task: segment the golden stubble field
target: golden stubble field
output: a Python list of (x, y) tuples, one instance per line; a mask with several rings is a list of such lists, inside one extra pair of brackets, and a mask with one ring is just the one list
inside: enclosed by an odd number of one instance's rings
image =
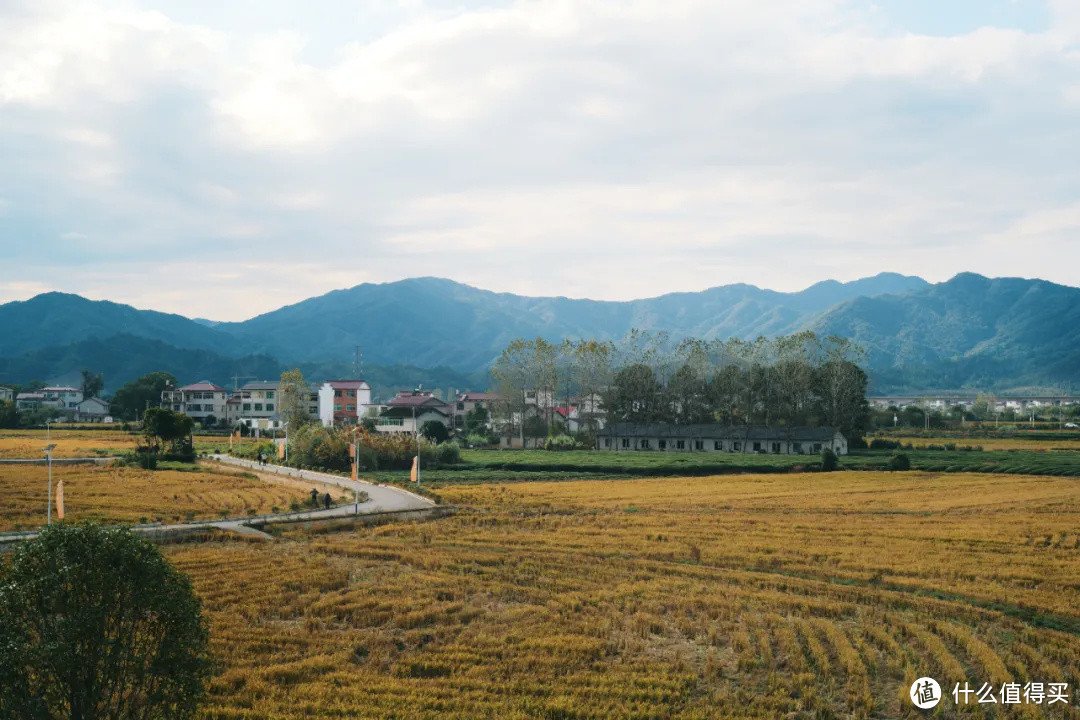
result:
[[(267, 482), (232, 469), (204, 467), (197, 472), (170, 470), (148, 471), (132, 467), (57, 464), (53, 466), (54, 492), (56, 483), (63, 479), (67, 520), (94, 520), (108, 524), (135, 523), (146, 521), (178, 522), (193, 519), (216, 519), (224, 514), (230, 517), (243, 516), (253, 509), (257, 515), (270, 513), (274, 507), (287, 512), (292, 500), (305, 500), (305, 491), (297, 486)], [(0, 531), (31, 529), (45, 523), (48, 471), (44, 465), (0, 465)]]
[(1080, 451), (1080, 431), (1075, 439), (1062, 439), (1046, 440), (1027, 437), (1003, 438), (963, 437), (948, 436), (930, 437), (895, 435), (888, 435), (887, 439), (899, 441), (905, 444), (911, 444), (915, 449), (925, 448), (931, 445), (941, 446), (949, 443), (961, 446), (978, 446), (988, 451), (999, 450), (1058, 451)]
[[(908, 685), (921, 674), (935, 676), (948, 693), (956, 682), (1068, 682), (1073, 692), (1080, 681), (1080, 501), (1077, 480), (1021, 476), (838, 473), (470, 486), (441, 491), (463, 510), (452, 518), (322, 534), (296, 526), (272, 544), (228, 542), (171, 547), (167, 554), (193, 578), (212, 623), (212, 644), (221, 666), (203, 715), (208, 718), (771, 718), (922, 717), (907, 700)], [(951, 696), (939, 708), (939, 717), (1080, 717), (1073, 704), (956, 712)]]
[[(38, 458), (43, 456), (43, 449), (48, 442), (55, 443), (54, 457), (62, 458), (111, 456), (133, 451), (142, 436), (119, 430), (109, 430), (87, 427), (72, 428), (58, 427), (47, 431), (43, 429), (5, 430), (0, 431), (0, 459), (11, 458)], [(195, 448), (200, 451), (228, 447), (228, 437), (195, 435)]]

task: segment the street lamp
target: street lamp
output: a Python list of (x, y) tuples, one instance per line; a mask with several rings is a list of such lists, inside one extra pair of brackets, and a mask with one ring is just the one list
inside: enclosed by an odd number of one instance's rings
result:
[(288, 422), (284, 422), (282, 426), (285, 432), (285, 437), (284, 458), (286, 465), (288, 462)]
[(43, 450), (46, 456), (48, 464), (48, 479), (47, 512), (47, 525), (51, 525), (52, 493), (52, 452), (56, 445), (49, 443)]

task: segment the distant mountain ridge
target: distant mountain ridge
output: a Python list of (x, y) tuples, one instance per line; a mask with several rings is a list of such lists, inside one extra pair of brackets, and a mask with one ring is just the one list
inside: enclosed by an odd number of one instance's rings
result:
[(908, 391), (923, 388), (997, 387), (1068, 382), (1080, 369), (1080, 289), (1042, 281), (1013, 278), (990, 279), (966, 272), (937, 285), (891, 272), (851, 282), (821, 281), (799, 292), (785, 293), (739, 284), (623, 302), (494, 293), (440, 278), (419, 278), (336, 290), (238, 323), (198, 320), (60, 293), (45, 293), (27, 301), (0, 305), (0, 359), (0, 381), (26, 381), (22, 374), (46, 348), (55, 360), (41, 363), (59, 373), (58, 362), (75, 362), (75, 356), (56, 348), (119, 334), (152, 340), (183, 350), (205, 350), (239, 367), (241, 358), (262, 358), (310, 368), (350, 367), (356, 345), (362, 348), (364, 362), (386, 367), (401, 364), (416, 368), (443, 367), (442, 376), (484, 384), (485, 370), (510, 340), (520, 337), (619, 339), (634, 328), (707, 338), (774, 336), (806, 329), (853, 338), (867, 350), (875, 391)]

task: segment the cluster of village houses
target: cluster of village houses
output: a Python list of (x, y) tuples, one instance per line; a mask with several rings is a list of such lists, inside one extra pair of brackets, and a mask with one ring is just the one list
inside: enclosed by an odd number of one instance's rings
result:
[[(832, 428), (765, 428), (742, 426), (609, 423), (599, 394), (566, 398), (560, 403), (550, 392), (526, 392), (526, 412), (563, 423), (571, 434), (586, 428), (596, 431), (598, 449), (615, 450), (762, 452), (784, 454), (809, 454), (828, 448), (841, 455), (847, 452), (847, 440)], [(496, 405), (504, 399), (499, 394), (482, 392), (457, 393), (451, 402), (442, 401), (434, 392), (422, 390), (403, 391), (384, 403), (373, 403), (370, 385), (362, 380), (334, 380), (311, 386), (307, 399), (309, 415), (326, 426), (357, 425), (366, 417), (373, 418), (376, 432), (415, 434), (428, 422), (438, 422), (453, 430), (462, 427), (464, 416), (478, 406), (488, 408), (490, 429)], [(185, 414), (204, 426), (246, 427), (258, 433), (287, 431), (280, 414), (280, 381), (252, 381), (232, 391), (205, 380), (180, 387), (167, 387), (161, 394), (160, 406)], [(21, 411), (52, 406), (76, 422), (110, 421), (107, 403), (99, 398), (84, 399), (80, 389), (61, 386), (5, 397), (0, 387), (0, 399), (13, 399)], [(523, 448), (538, 447), (544, 441), (509, 432), (499, 440), (502, 447)]]
[[(808, 454), (830, 449), (839, 454), (847, 454), (847, 438), (832, 428), (802, 428), (696, 425), (609, 423), (599, 394), (556, 400), (550, 393), (532, 392), (525, 397), (527, 412), (562, 422), (571, 434), (587, 428), (596, 432), (598, 449), (619, 450), (756, 452), (778, 454)], [(376, 432), (414, 434), (432, 420), (452, 429), (462, 428), (464, 416), (478, 406), (489, 409), (489, 419), (503, 398), (499, 394), (480, 392), (457, 393), (448, 403), (429, 390), (402, 391), (384, 403), (373, 403), (371, 387), (364, 380), (334, 380), (312, 385), (307, 399), (310, 416), (328, 426), (357, 425), (366, 417), (373, 418)], [(280, 381), (253, 381), (231, 391), (206, 381), (180, 387), (168, 387), (162, 392), (160, 406), (186, 414), (204, 426), (245, 427), (260, 433), (285, 430), (279, 410)], [(96, 397), (84, 398), (81, 390), (68, 386), (52, 386), (16, 394), (10, 388), (0, 387), (0, 400), (13, 401), (21, 412), (50, 406), (77, 422), (110, 422), (108, 402)], [(973, 397), (928, 397), (869, 397), (871, 404), (878, 407), (918, 405), (922, 407), (943, 408), (975, 403)], [(1001, 398), (993, 402), (1000, 408), (1023, 410), (1080, 402), (1080, 397), (1032, 397)], [(500, 439), (503, 447), (535, 447), (543, 441), (510, 432)]]

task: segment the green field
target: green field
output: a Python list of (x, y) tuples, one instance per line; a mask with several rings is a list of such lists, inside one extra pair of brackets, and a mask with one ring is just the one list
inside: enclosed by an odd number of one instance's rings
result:
[[(423, 483), (438, 485), (464, 483), (539, 480), (598, 479), (626, 477), (674, 477), (719, 475), (750, 472), (757, 473), (782, 473), (817, 470), (821, 459), (815, 455), (798, 456), (736, 453), (684, 453), (585, 451), (554, 452), (539, 450), (514, 451), (468, 450), (462, 452), (462, 464), (453, 467), (421, 472)], [(932, 472), (968, 472), (1065, 476), (1080, 476), (1080, 453), (1027, 451), (905, 450), (914, 469)], [(840, 458), (841, 469), (880, 471), (886, 469), (896, 450), (858, 450)], [(387, 471), (366, 474), (382, 482), (399, 482), (407, 480), (408, 473)]]

